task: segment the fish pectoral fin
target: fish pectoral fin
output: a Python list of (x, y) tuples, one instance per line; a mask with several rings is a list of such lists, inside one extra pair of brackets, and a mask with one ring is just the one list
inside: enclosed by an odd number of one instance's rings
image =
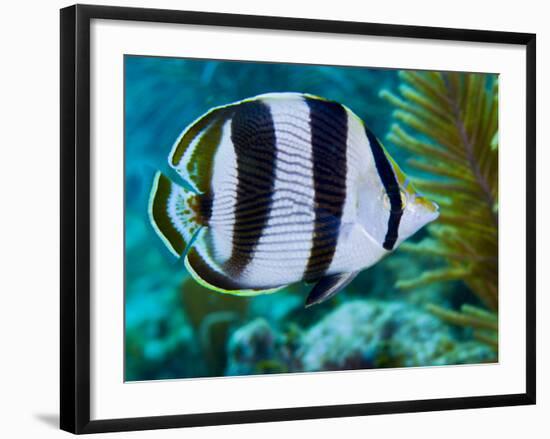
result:
[(306, 308), (323, 302), (331, 298), (348, 285), (356, 276), (360, 272), (356, 271), (355, 272), (343, 273), (322, 277), (315, 285), (307, 297), (305, 304)]

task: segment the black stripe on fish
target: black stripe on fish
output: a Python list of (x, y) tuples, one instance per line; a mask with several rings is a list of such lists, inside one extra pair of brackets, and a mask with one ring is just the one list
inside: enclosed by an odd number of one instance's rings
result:
[(243, 287), (239, 284), (229, 277), (217, 271), (206, 262), (197, 249), (193, 248), (187, 254), (187, 261), (198, 276), (207, 283), (217, 288), (229, 291), (241, 290)]
[[(256, 218), (256, 209), (266, 204), (272, 202), (264, 196), (258, 196), (256, 199), (251, 197), (247, 199), (246, 204), (241, 205), (241, 210), (243, 210), (243, 217), (252, 218)], [(293, 194), (285, 193), (284, 196), (279, 197), (278, 200), (286, 205), (279, 207), (282, 209), (291, 207), (295, 209), (300, 208), (305, 211), (310, 211), (312, 206), (310, 202), (302, 201), (291, 196)], [(217, 211), (215, 219), (216, 222), (220, 221), (229, 220), (233, 221), (233, 217), (234, 213), (227, 201), (224, 206), (220, 207)]]
[[(347, 113), (344, 107), (337, 103), (310, 98), (305, 98), (310, 112), (309, 123), (311, 132), (315, 210), (315, 218), (311, 249), (306, 268), (303, 275), (304, 280), (312, 280), (323, 276), (332, 262), (336, 249), (346, 195), (346, 186), (347, 164), (346, 156), (347, 146), (348, 118)], [(326, 162), (327, 156), (331, 158), (331, 166), (336, 168), (338, 172), (327, 173)]]
[[(309, 226), (299, 230), (288, 230), (288, 226), (287, 224), (271, 227), (269, 231), (265, 231), (260, 235), (263, 237), (282, 237), (298, 239), (297, 235), (311, 235), (312, 231), (317, 230), (310, 226), (312, 225), (314, 220), (310, 220), (301, 224), (305, 226)], [(239, 233), (241, 237), (239, 241), (241, 245), (247, 245), (255, 248), (258, 240), (257, 239), (258, 231), (249, 232), (243, 231)], [(334, 233), (325, 233), (322, 231), (318, 233), (319, 238), (330, 239), (334, 236)]]
[(203, 225), (208, 225), (212, 215), (213, 197), (211, 191), (209, 191), (198, 197), (199, 203), (199, 212)]
[[(235, 230), (233, 234), (231, 255), (224, 265), (227, 272), (233, 276), (239, 276), (251, 261), (254, 254), (238, 251), (242, 244), (252, 239), (255, 248), (262, 236), (262, 232), (267, 225), (272, 204), (275, 184), (275, 175), (276, 145), (275, 128), (269, 106), (259, 101), (251, 101), (238, 106), (231, 121), (231, 138), (235, 152), (237, 165), (237, 197), (235, 207)], [(248, 209), (240, 209), (241, 205), (249, 201), (250, 197), (245, 188), (252, 184), (256, 187), (255, 196), (267, 198), (268, 202), (257, 207), (255, 218), (258, 220), (259, 226), (253, 237), (245, 236), (238, 231), (249, 217), (246, 216)]]
[(371, 148), (377, 170), (390, 201), (390, 215), (388, 220), (388, 224), (383, 246), (387, 251), (392, 250), (398, 237), (398, 231), (401, 218), (403, 211), (403, 207), (400, 192), (400, 188), (391, 164), (388, 159), (382, 147), (374, 134), (369, 129), (365, 127), (366, 134)]

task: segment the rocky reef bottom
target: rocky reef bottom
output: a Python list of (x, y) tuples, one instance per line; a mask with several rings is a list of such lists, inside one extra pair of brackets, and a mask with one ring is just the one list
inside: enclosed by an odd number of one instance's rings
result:
[(497, 358), (493, 349), (485, 344), (462, 336), (429, 312), (402, 302), (371, 300), (353, 300), (339, 305), (315, 324), (303, 331), (293, 326), (284, 331), (275, 327), (263, 318), (259, 317), (240, 327), (233, 332), (228, 341), (226, 375), (244, 375), (264, 373), (304, 372), (396, 367), (407, 367), (490, 362)]

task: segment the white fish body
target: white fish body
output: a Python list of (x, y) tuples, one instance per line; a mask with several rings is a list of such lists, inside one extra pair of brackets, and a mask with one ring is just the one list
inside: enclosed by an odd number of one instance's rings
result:
[(153, 226), (170, 250), (177, 256), (185, 255), (186, 266), (194, 278), (204, 286), (220, 292), (244, 295), (268, 293), (298, 281), (317, 282), (306, 303), (310, 305), (330, 298), (351, 281), (358, 272), (374, 264), (408, 237), (438, 216), (436, 205), (417, 194), (404, 175), (373, 134), (353, 112), (341, 104), (310, 95), (295, 93), (275, 93), (262, 95), (211, 110), (188, 127), (175, 142), (168, 161), (192, 190), (187, 190), (159, 173), (155, 178), (150, 203), (150, 215)]

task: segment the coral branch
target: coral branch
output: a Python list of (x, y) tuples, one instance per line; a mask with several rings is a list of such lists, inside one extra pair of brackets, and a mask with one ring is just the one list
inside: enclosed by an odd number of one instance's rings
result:
[(444, 258), (448, 266), (426, 272), (414, 279), (400, 280), (396, 285), (401, 288), (417, 288), (431, 283), (458, 279), (464, 281), (489, 309), (498, 310), (498, 107), (498, 77), (494, 75), (447, 72), (400, 72), (399, 97), (386, 89), (379, 94), (395, 107), (393, 123), (387, 136), (388, 142), (412, 155), (407, 165), (420, 174), (416, 177), (413, 172), (411, 176), (416, 186), (440, 205), (441, 214), (437, 224), (430, 225), (428, 229), (432, 237), (415, 244), (404, 244), (403, 250)]
[[(459, 106), (455, 96), (449, 96), (453, 109), (454, 121), (453, 121), (457, 128), (461, 142), (466, 152), (466, 156), (472, 172), (482, 191), (492, 216), (495, 228), (498, 227), (498, 217), (493, 209), (495, 202), (491, 190), (487, 181), (480, 171), (479, 164), (474, 154), (474, 148), (464, 125), (464, 122), (461, 116)], [(451, 86), (447, 88), (451, 91)]]
[(498, 319), (497, 315), (476, 307), (469, 305), (463, 305), (460, 312), (448, 309), (429, 303), (426, 307), (428, 311), (437, 316), (441, 319), (455, 325), (465, 327), (469, 327), (474, 329), (473, 334), (476, 339), (483, 342), (496, 349), (498, 348)]

